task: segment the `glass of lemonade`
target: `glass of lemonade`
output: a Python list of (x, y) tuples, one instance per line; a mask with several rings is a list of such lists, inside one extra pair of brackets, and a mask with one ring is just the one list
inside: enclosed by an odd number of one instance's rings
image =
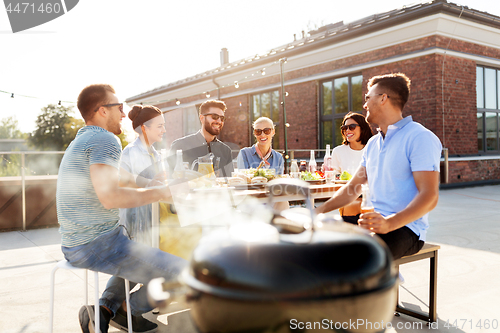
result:
[(211, 177), (212, 174), (214, 174), (214, 169), (212, 163), (199, 163), (198, 166), (198, 171), (207, 177)]

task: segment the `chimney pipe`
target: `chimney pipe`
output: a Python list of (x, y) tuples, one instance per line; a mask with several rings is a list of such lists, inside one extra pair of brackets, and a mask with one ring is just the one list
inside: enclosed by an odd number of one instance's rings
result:
[(229, 57), (227, 48), (222, 48), (220, 54), (221, 67), (229, 63)]

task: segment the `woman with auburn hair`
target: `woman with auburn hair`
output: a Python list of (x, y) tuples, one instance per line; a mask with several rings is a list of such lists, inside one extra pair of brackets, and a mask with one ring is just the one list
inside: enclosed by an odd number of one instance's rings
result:
[[(153, 146), (154, 143), (161, 141), (165, 132), (165, 122), (161, 112), (157, 107), (149, 105), (144, 106), (140, 105), (134, 105), (128, 116), (132, 122), (134, 130), (138, 134), (138, 138), (133, 142), (126, 146), (122, 153), (121, 163), (121, 167), (129, 172), (136, 177), (140, 176), (147, 179), (153, 179), (160, 171), (156, 164), (160, 159), (160, 155)], [(144, 244), (151, 245), (151, 212), (150, 205), (134, 208), (120, 209), (120, 221), (126, 228), (133, 239)]]
[[(342, 145), (335, 147), (332, 152), (332, 157), (331, 161), (333, 170), (337, 173), (347, 172), (352, 176), (354, 175), (360, 164), (364, 148), (368, 141), (373, 135), (370, 127), (365, 118), (362, 114), (350, 112), (344, 116), (344, 119), (340, 128), (343, 139)], [(359, 205), (355, 205), (351, 206), (347, 206), (339, 210), (345, 222), (348, 222), (356, 224), (359, 216)]]

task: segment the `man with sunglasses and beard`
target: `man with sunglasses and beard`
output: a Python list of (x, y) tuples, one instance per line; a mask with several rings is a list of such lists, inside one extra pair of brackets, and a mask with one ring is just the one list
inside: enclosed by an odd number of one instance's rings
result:
[(214, 156), (213, 160), (215, 175), (223, 177), (230, 177), (234, 170), (232, 160), (231, 148), (219, 140), (217, 137), (220, 133), (224, 124), (226, 106), (223, 101), (215, 100), (208, 100), (201, 104), (199, 111), (199, 117), (201, 124), (201, 128), (198, 132), (176, 140), (172, 143), (168, 160), (169, 167), (171, 174), (176, 164), (176, 151), (180, 149), (183, 153), (183, 162), (189, 162), (190, 166), (198, 157), (208, 156), (211, 152)]
[(357, 224), (361, 227), (375, 233), (388, 245), (394, 259), (416, 253), (423, 247), (428, 227), (428, 213), (437, 205), (439, 194), (439, 171), (442, 146), (436, 135), (418, 123), (414, 122), (411, 116), (403, 117), (402, 112), (410, 93), (410, 80), (405, 74), (397, 73), (372, 77), (368, 82), (364, 108), (367, 112), (367, 122), (379, 125), (379, 133), (371, 138), (366, 145), (360, 165), (353, 178), (330, 199), (316, 209), (316, 213), (324, 213), (345, 206), (360, 196), (362, 184), (369, 184), (374, 211), (361, 214)]

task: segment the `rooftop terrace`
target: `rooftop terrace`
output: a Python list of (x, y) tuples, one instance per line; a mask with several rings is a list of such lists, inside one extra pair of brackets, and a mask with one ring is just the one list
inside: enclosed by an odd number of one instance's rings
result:
[[(441, 190), (439, 204), (430, 215), (431, 226), (427, 237), (429, 242), (441, 245), (438, 261), (438, 299), (437, 303), (438, 325), (428, 328), (422, 321), (402, 315), (393, 319), (389, 333), (416, 332), (497, 332), (500, 328), (492, 329), (493, 319), (500, 325), (500, 229), (500, 185), (458, 189)], [(57, 228), (31, 230), (0, 233), (0, 333), (48, 332), (49, 277), (55, 262), (64, 258), (60, 250), (60, 238)], [(54, 332), (79, 332), (78, 311), (83, 303), (83, 278), (80, 272), (59, 270), (56, 277)], [(429, 271), (427, 260), (400, 266), (405, 282), (400, 288), (400, 301), (404, 306), (427, 311)], [(159, 332), (195, 332), (189, 318), (189, 307), (182, 302), (170, 305), (170, 313), (157, 316), (150, 313), (145, 316), (159, 323)], [(109, 276), (101, 273), (99, 288), (102, 293)], [(93, 299), (93, 279), (89, 279), (89, 302)], [(458, 328), (446, 327), (446, 322), (458, 324)], [(110, 328), (110, 332), (120, 332), (114, 328)], [(485, 327), (487, 319), (491, 328)]]

